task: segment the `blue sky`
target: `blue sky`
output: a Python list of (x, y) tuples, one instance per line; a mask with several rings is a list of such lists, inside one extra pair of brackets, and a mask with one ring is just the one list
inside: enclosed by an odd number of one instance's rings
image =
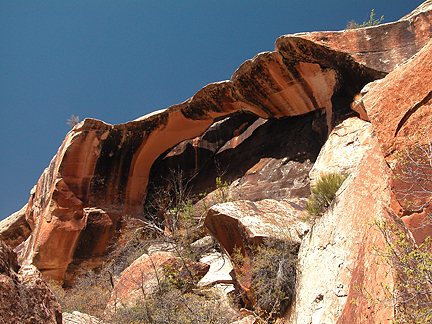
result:
[(281, 35), (307, 31), (344, 29), (350, 19), (360, 23), (368, 19), (372, 8), (378, 17), (384, 14), (384, 23), (397, 20), (417, 7), (422, 1), (407, 0), (317, 1), (298, 0), (272, 1), (237, 0), (165, 1), (136, 0), (36, 1), (0, 0), (0, 220), (21, 208), (28, 200), (30, 190), (57, 151), (70, 127), (65, 123), (71, 115), (96, 118), (112, 124), (124, 123), (153, 111), (182, 102), (208, 83), (229, 79), (242, 62), (263, 51), (273, 50), (275, 39)]

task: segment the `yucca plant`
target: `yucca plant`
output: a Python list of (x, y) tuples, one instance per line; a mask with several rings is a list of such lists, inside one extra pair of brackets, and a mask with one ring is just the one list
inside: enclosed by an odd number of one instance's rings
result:
[(309, 215), (316, 217), (322, 215), (329, 206), (334, 199), (337, 191), (348, 176), (349, 175), (345, 175), (337, 173), (327, 173), (321, 175), (320, 179), (318, 179), (315, 185), (311, 189), (311, 194), (306, 203), (306, 209)]

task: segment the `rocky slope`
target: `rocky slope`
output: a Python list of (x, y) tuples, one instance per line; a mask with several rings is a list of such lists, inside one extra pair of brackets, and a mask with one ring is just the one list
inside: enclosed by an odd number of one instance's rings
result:
[[(400, 217), (408, 227), (419, 227), (429, 212), (428, 196), (420, 209), (413, 210), (405, 206), (398, 194), (407, 188), (392, 177), (398, 169), (397, 153), (407, 146), (425, 142), (424, 134), (432, 119), (430, 77), (432, 73), (432, 1), (427, 2), (397, 22), (349, 31), (308, 33), (282, 36), (276, 42), (275, 51), (262, 53), (242, 64), (229, 80), (208, 85), (185, 102), (120, 125), (110, 125), (94, 119), (86, 119), (71, 130), (33, 190), (27, 206), (0, 223), (0, 236), (19, 253), (20, 263), (24, 266), (34, 265), (47, 277), (71, 284), (80, 266), (96, 267), (104, 261), (109, 244), (118, 240), (120, 230), (126, 228), (125, 215), (141, 218), (151, 209), (162, 223), (166, 217), (159, 193), (171, 191), (173, 171), (181, 174), (180, 182), (188, 185), (191, 196), (216, 189), (215, 177), (230, 182), (229, 195), (245, 200), (213, 207), (208, 213), (205, 222), (208, 232), (214, 236), (228, 255), (232, 255), (234, 245), (241, 248), (246, 257), (248, 248), (272, 233), (257, 233), (254, 224), (285, 223), (287, 218), (300, 219), (304, 210), (302, 199), (309, 195), (311, 185), (323, 170), (350, 174), (331, 207), (306, 235), (301, 224), (294, 220), (290, 230), (297, 229), (295, 242), (299, 245), (299, 271), (294, 302), (282, 322), (291, 323), (373, 323), (393, 318), (393, 309), (381, 309), (364, 300), (352, 304), (348, 301), (361, 298), (353, 287), (362, 286), (374, 291), (378, 282), (394, 285), (394, 278), (385, 275), (386, 267), (373, 268), (375, 260), (368, 250), (370, 243), (383, 247), (383, 238), (365, 224), (377, 218), (385, 219), (403, 228)], [(416, 242), (420, 244), (431, 231), (431, 226), (412, 231)], [(236, 269), (237, 273), (247, 273), (247, 269)]]
[(17, 262), (17, 256), (5, 242), (0, 239), (0, 321), (3, 323), (17, 324), (22, 323), (43, 323), (62, 324), (62, 318), (61, 310), (52, 293), (41, 277), (40, 272), (34, 267), (20, 267)]

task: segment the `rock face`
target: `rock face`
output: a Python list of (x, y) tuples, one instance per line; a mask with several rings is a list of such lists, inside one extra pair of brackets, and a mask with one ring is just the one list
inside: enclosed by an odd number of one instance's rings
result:
[(350, 174), (358, 165), (365, 152), (371, 147), (373, 140), (373, 129), (371, 124), (355, 117), (352, 117), (342, 122), (333, 129), (326, 142), (322, 148), (314, 165), (309, 174), (312, 186), (319, 178), (321, 174), (330, 173)]
[(56, 301), (52, 293), (42, 280), (39, 272), (35, 267), (21, 268), (18, 265), (16, 255), (6, 243), (0, 240), (0, 322), (13, 324), (30, 323), (51, 323), (62, 324), (62, 316), (59, 304)]
[(432, 1), (428, 0), (411, 13), (397, 21), (371, 27), (333, 32), (321, 32), (303, 33), (292, 35), (307, 39), (335, 50), (347, 53), (357, 61), (377, 71), (390, 72), (398, 65), (409, 59), (428, 43), (432, 35)]
[(392, 288), (393, 280), (391, 273), (386, 275), (389, 267), (383, 263), (375, 264), (380, 259), (369, 250), (371, 244), (381, 248), (385, 245), (382, 236), (367, 223), (377, 219), (385, 219), (391, 221), (397, 216), (387, 207), (390, 203), (390, 187), (386, 164), (380, 153), (376, 138), (373, 147), (365, 155), (359, 167), (352, 173), (339, 190), (336, 198), (325, 214), (316, 223), (301, 244), (299, 255), (299, 274), (294, 305), (285, 323), (372, 323), (387, 322), (393, 318), (393, 309), (382, 307), (363, 297), (354, 287), (363, 287), (375, 297), (383, 297), (380, 283), (388, 284)]
[[(187, 101), (121, 125), (110, 125), (94, 119), (86, 119), (70, 131), (47, 169), (43, 173), (31, 195), (25, 213), (25, 220), (31, 230), (31, 235), (19, 249), (22, 265), (36, 265), (44, 275), (70, 284), (77, 269), (84, 264), (91, 267), (101, 264), (110, 242), (115, 241), (123, 225), (121, 215), (142, 216), (146, 202), (149, 181), (157, 183), (155, 176), (161, 170), (168, 170), (172, 165), (185, 167), (190, 176), (196, 176), (195, 184), (201, 184), (206, 192), (218, 171), (224, 171), (234, 190), (245, 192), (248, 199), (255, 200), (272, 197), (279, 199), (307, 196), (309, 189), (308, 173), (328, 133), (351, 113), (348, 109), (353, 97), (368, 83), (383, 77), (396, 66), (417, 52), (431, 37), (430, 1), (399, 22), (354, 31), (315, 33), (282, 36), (276, 42), (276, 51), (261, 53), (241, 65), (230, 80), (207, 85)], [(404, 134), (404, 129), (422, 109), (412, 101), (402, 117), (394, 129), (394, 120), (388, 123), (397, 134)], [(373, 111), (377, 106), (372, 104), (377, 86), (363, 98), (364, 111), (376, 129), (381, 142), (384, 130), (379, 128)], [(27, 236), (25, 223), (20, 223), (21, 234), (11, 227), (3, 232), (3, 237), (9, 237), (12, 245), (18, 244)], [(431, 96), (424, 85), (419, 91), (420, 106), (426, 105)], [(417, 55), (416, 61), (430, 59), (425, 49)], [(427, 79), (429, 63), (424, 62), (422, 81)]]
[(210, 266), (206, 264), (177, 258), (171, 252), (157, 252), (149, 256), (145, 254), (136, 260), (124, 271), (113, 289), (110, 300), (108, 304), (108, 309), (112, 309), (122, 307), (122, 305), (132, 305), (145, 294), (145, 296), (150, 296), (156, 292), (161, 280), (164, 280), (175, 272), (175, 276), (176, 280), (181, 281), (185, 283), (190, 282), (198, 283), (201, 278), (208, 272)]
[[(300, 116), (265, 120), (248, 114), (241, 114), (227, 118), (216, 123), (201, 136), (181, 143), (159, 157), (154, 163), (150, 173), (150, 187), (147, 198), (146, 205), (154, 205), (153, 201), (157, 198), (161, 188), (167, 188), (166, 179), (170, 179), (172, 170), (184, 170), (184, 178), (189, 181), (188, 186), (191, 190), (191, 196), (206, 192), (215, 188), (215, 178), (221, 176), (222, 180), (232, 184), (230, 189), (232, 196), (254, 201), (270, 198), (277, 199), (296, 197), (303, 197), (309, 195), (309, 186), (308, 173), (314, 162), (325, 139), (327, 131), (325, 117), (319, 112)], [(228, 132), (231, 124), (235, 124), (234, 131)]]
[(27, 239), (31, 232), (31, 229), (25, 218), (25, 213), (27, 208), (27, 204), (20, 210), (14, 213), (4, 220), (0, 221), (0, 239), (7, 243), (11, 248), (15, 248)]
[[(384, 155), (388, 164), (392, 167), (395, 174), (400, 174), (397, 159), (398, 153), (404, 153), (406, 149), (411, 150), (414, 144), (423, 145), (428, 145), (430, 140), (426, 134), (430, 132), (432, 113), (432, 82), (430, 77), (432, 73), (432, 41), (430, 41), (419, 53), (410, 60), (396, 69), (370, 90), (365, 96), (361, 98), (361, 102), (373, 126), (379, 140)], [(401, 219), (412, 229), (417, 242), (421, 243), (427, 235), (432, 235), (432, 226), (422, 227), (431, 208), (430, 206), (425, 208), (413, 208), (400, 206), (396, 201), (393, 205), (396, 212), (408, 216)], [(432, 187), (427, 184), (425, 188), (413, 179), (408, 179), (408, 182), (395, 179), (392, 183), (392, 187), (398, 201), (402, 202), (405, 198), (410, 201), (414, 201), (420, 196), (415, 194), (416, 189), (420, 191), (422, 203), (426, 203), (432, 195)], [(431, 167), (427, 167), (423, 172), (429, 172)], [(406, 196), (407, 190), (413, 193)], [(405, 159), (409, 159), (406, 154)]]

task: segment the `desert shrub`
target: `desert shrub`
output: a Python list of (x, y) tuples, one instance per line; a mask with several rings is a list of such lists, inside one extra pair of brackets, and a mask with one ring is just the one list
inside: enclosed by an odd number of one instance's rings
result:
[(346, 28), (347, 30), (360, 28), (374, 26), (379, 25), (384, 19), (384, 15), (381, 16), (380, 19), (374, 19), (375, 13), (374, 14), (374, 9), (372, 9), (369, 20), (367, 21), (365, 21), (360, 25), (353, 20), (349, 22)]
[(164, 323), (181, 324), (185, 323), (198, 324), (204, 323), (225, 324), (232, 323), (236, 314), (229, 309), (221, 297), (214, 290), (201, 288), (185, 294), (171, 285), (162, 284), (159, 291), (155, 294), (137, 301), (133, 307), (123, 308), (119, 309), (117, 313), (112, 316), (110, 320), (118, 324), (135, 323), (151, 323), (160, 324)]
[(251, 274), (252, 272), (251, 284), (256, 300), (255, 309), (266, 322), (272, 322), (275, 316), (283, 312), (292, 301), (295, 289), (298, 245), (289, 240), (264, 239), (263, 244), (256, 248), (252, 261)]
[(321, 175), (320, 179), (318, 179), (314, 187), (311, 188), (311, 194), (306, 203), (306, 209), (309, 215), (313, 218), (322, 215), (329, 206), (335, 197), (336, 193), (343, 183), (348, 176), (337, 173), (327, 173)]
[(381, 248), (373, 247), (374, 252), (378, 254), (383, 262), (390, 265), (391, 269), (395, 271), (395, 284), (393, 290), (385, 287), (385, 299), (378, 299), (366, 292), (366, 297), (379, 303), (384, 307), (395, 307), (395, 311), (396, 318), (393, 322), (398, 324), (407, 323), (425, 324), (432, 322), (432, 245), (431, 238), (427, 237), (423, 244), (416, 246), (408, 236), (408, 232), (396, 227), (395, 223), (375, 220), (373, 225), (377, 230), (381, 232), (385, 240), (385, 248)]
[(103, 316), (106, 305), (110, 297), (112, 287), (107, 272), (97, 272), (93, 270), (88, 270), (78, 277), (77, 277), (74, 286), (70, 288), (64, 288), (58, 283), (54, 281), (49, 281), (48, 284), (50, 288), (53, 292), (62, 309), (63, 312), (70, 312), (77, 311), (101, 318)]

